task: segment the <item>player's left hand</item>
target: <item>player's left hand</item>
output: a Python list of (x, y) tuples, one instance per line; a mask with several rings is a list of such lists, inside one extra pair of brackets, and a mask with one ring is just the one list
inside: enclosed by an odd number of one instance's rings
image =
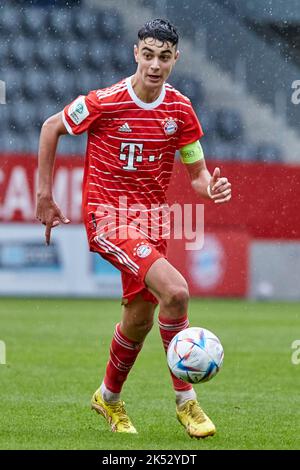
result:
[(231, 184), (226, 177), (221, 177), (220, 169), (217, 166), (214, 171), (207, 189), (209, 195), (212, 200), (216, 203), (223, 203), (228, 202), (231, 198)]

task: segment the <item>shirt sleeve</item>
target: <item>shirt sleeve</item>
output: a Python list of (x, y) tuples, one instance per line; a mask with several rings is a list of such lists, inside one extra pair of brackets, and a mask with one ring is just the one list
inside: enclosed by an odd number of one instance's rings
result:
[(100, 102), (97, 97), (96, 91), (91, 91), (87, 96), (81, 95), (65, 107), (62, 113), (62, 119), (65, 126), (69, 134), (73, 135), (77, 135), (87, 131), (101, 115), (101, 106)]
[(178, 141), (177, 148), (179, 149), (184, 146), (195, 142), (201, 138), (204, 134), (200, 123), (192, 107), (185, 107), (184, 111), (189, 114), (182, 114), (184, 122), (182, 126)]

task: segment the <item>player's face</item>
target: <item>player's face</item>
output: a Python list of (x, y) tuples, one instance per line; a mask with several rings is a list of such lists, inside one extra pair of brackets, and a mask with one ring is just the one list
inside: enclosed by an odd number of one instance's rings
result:
[(144, 84), (148, 88), (156, 88), (161, 87), (168, 77), (179, 55), (179, 51), (177, 51), (175, 46), (168, 42), (163, 43), (153, 38), (147, 38), (144, 40), (139, 42), (138, 46), (135, 46), (134, 52), (136, 61), (138, 65), (137, 72)]

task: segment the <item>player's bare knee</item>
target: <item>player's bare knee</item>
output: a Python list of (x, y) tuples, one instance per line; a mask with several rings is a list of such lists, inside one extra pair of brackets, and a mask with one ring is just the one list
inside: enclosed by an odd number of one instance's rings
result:
[(163, 309), (170, 312), (170, 314), (180, 315), (186, 313), (187, 308), (189, 299), (189, 295), (188, 286), (184, 284), (180, 286), (173, 286), (168, 289), (162, 299), (161, 306)]
[(132, 324), (131, 325), (138, 333), (142, 333), (146, 335), (148, 333), (149, 333), (153, 326), (153, 319), (141, 319), (137, 318), (132, 320)]

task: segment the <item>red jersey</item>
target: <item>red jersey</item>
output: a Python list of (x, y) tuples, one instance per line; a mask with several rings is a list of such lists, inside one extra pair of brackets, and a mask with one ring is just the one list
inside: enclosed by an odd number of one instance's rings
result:
[(136, 96), (131, 83), (131, 76), (110, 87), (92, 91), (86, 96), (80, 96), (63, 110), (63, 121), (69, 134), (79, 134), (88, 131), (88, 138), (83, 185), (83, 215), (89, 240), (96, 234), (103, 236), (108, 233), (113, 223), (100, 224), (107, 218), (108, 212), (116, 211), (118, 215), (117, 225), (123, 226), (138, 218), (140, 223), (135, 225), (146, 237), (155, 242), (160, 238), (165, 223), (161, 213), (162, 208), (167, 208), (166, 192), (170, 180), (176, 150), (201, 138), (203, 134), (200, 124), (193, 110), (190, 100), (168, 84), (164, 84), (160, 95), (154, 102), (148, 103), (142, 101)]

